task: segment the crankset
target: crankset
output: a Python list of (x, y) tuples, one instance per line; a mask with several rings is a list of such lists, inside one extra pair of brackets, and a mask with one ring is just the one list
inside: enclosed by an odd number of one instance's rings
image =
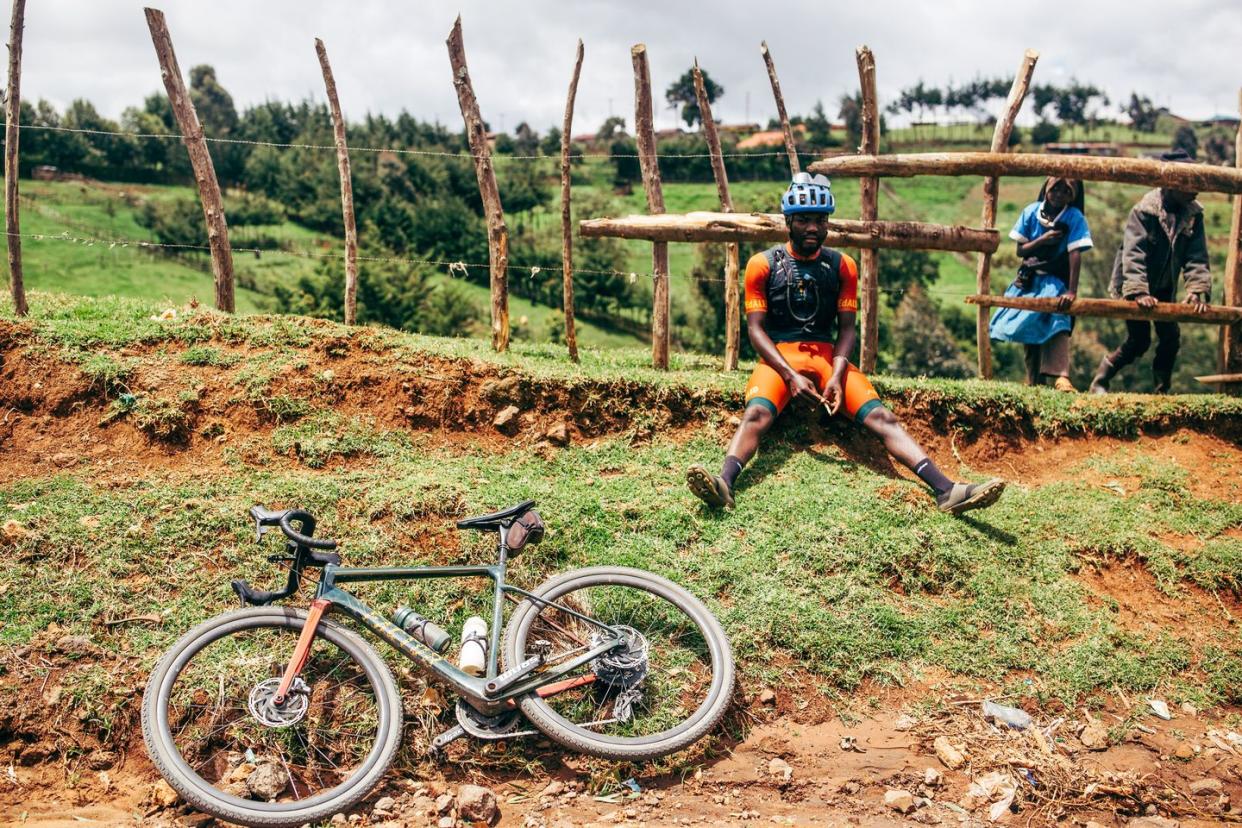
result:
[(493, 716), (481, 713), (464, 701), (459, 699), (456, 705), (455, 712), (458, 724), (435, 737), (432, 743), (432, 753), (437, 753), (453, 741), (468, 734), (480, 740), (493, 741), (538, 734), (539, 731), (532, 729), (518, 730), (521, 714), (516, 710), (508, 710)]

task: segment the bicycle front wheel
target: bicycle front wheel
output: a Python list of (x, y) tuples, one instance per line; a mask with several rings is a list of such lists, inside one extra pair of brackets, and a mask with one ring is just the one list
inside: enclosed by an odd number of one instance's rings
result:
[(271, 702), (306, 621), (306, 612), (278, 606), (238, 610), (206, 621), (182, 637), (161, 660), (150, 677), (143, 702), (143, 734), (150, 756), (168, 782), (195, 808), (225, 820), (251, 826), (293, 826), (320, 821), (352, 806), (372, 789), (390, 765), (401, 737), (402, 711), (398, 689), (386, 664), (367, 643), (350, 631), (325, 620), (319, 623), (306, 664), (283, 706)]
[(565, 611), (571, 610), (622, 632), (627, 645), (592, 662), (567, 677), (517, 700), (522, 713), (540, 730), (560, 744), (580, 752), (611, 759), (648, 760), (684, 749), (714, 728), (726, 710), (734, 683), (734, 665), (728, 640), (716, 619), (700, 601), (675, 583), (645, 571), (619, 567), (595, 567), (569, 572), (549, 580), (533, 592), (541, 601), (524, 600), (506, 626), (503, 650), (506, 666), (516, 665), (550, 643), (545, 662), (551, 668), (602, 642), (607, 632)]

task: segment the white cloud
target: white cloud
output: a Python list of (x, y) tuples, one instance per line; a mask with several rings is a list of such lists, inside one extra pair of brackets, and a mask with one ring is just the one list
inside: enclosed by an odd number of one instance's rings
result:
[[(463, 0), (458, 7), (423, 2), (294, 0), (181, 0), (163, 5), (182, 69), (209, 62), (240, 108), (267, 100), (324, 96), (312, 40), (325, 39), (347, 116), (406, 111), (454, 126), (460, 122), (444, 41), (460, 9), (471, 73), (484, 115), (496, 128), (528, 121), (541, 131), (561, 120), (576, 38), (583, 37), (586, 53), (574, 131), (591, 131), (611, 112), (633, 121), (633, 88), (629, 49), (634, 42), (647, 42), (656, 96), (697, 57), (727, 92), (714, 108), (721, 121), (765, 120), (775, 114), (758, 46), (766, 38), (775, 57), (790, 111), (806, 112), (821, 98), (832, 115), (838, 96), (857, 87), (854, 47), (864, 42), (874, 48), (881, 103), (920, 78), (934, 84), (1013, 72), (1025, 47), (1042, 51), (1035, 82), (1063, 81), (1072, 76), (1098, 84), (1117, 102), (1136, 90), (1189, 117), (1236, 111), (1241, 74), (1236, 68), (1236, 44), (1242, 41), (1242, 16), (1233, 0), (1187, 0), (1180, 2), (1081, 0), (1069, 7), (960, 0), (914, 3), (879, 0), (858, 4), (795, 0), (769, 5), (747, 0), (719, 0), (711, 4), (648, 0), (510, 3)], [(88, 98), (110, 117), (162, 87), (141, 4), (124, 0), (38, 0), (28, 5), (22, 97), (46, 97), (62, 107), (75, 97)], [(677, 115), (661, 106), (656, 123), (672, 126)]]

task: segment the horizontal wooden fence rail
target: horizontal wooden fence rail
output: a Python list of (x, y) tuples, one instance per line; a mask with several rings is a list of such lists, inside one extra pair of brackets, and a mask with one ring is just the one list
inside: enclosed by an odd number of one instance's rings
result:
[(1143, 309), (1133, 301), (1114, 299), (1075, 299), (1066, 310), (1060, 310), (1057, 298), (1010, 297), (990, 295), (972, 295), (965, 298), (966, 303), (989, 307), (1003, 307), (1047, 313), (1061, 313), (1073, 316), (1177, 322), (1217, 324), (1230, 324), (1242, 322), (1242, 307), (1209, 306), (1201, 312), (1196, 312), (1191, 305), (1171, 302), (1158, 302), (1153, 309)]
[(1087, 156), (1061, 156), (1027, 153), (963, 152), (879, 155), (839, 155), (815, 161), (808, 167), (811, 172), (840, 177), (909, 177), (925, 175), (958, 176), (1038, 176), (1055, 175), (1090, 181), (1108, 181), (1202, 192), (1206, 191), (1242, 195), (1242, 169), (1191, 163), (1166, 162), (1149, 159)]
[[(788, 240), (788, 229), (781, 214), (702, 212), (681, 214), (633, 215), (624, 217), (587, 219), (579, 222), (579, 234), (584, 237), (608, 237), (646, 240), (656, 242), (777, 242)], [(842, 247), (908, 249), (927, 249), (966, 252), (996, 252), (999, 242), (998, 231), (918, 222), (884, 221), (830, 220), (826, 244)]]

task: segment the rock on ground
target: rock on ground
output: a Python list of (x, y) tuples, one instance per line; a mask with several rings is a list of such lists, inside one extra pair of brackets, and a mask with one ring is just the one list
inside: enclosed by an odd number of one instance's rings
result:
[(282, 769), (274, 763), (264, 763), (257, 766), (255, 770), (245, 779), (247, 787), (255, 797), (265, 801), (271, 801), (277, 798), (287, 785), (287, 777)]
[(1079, 738), (1083, 745), (1090, 750), (1097, 751), (1105, 750), (1109, 747), (1108, 730), (1099, 721), (1091, 721), (1084, 727), (1079, 736)]
[(464, 821), (491, 823), (498, 813), (497, 801), (495, 795), (489, 788), (473, 785), (464, 785), (459, 789), (457, 798), (459, 815)]
[(884, 796), (884, 802), (886, 807), (903, 814), (911, 813), (916, 807), (913, 795), (909, 791), (903, 790), (888, 790)]
[(936, 738), (933, 744), (936, 755), (944, 765), (950, 769), (958, 769), (966, 763), (966, 756), (960, 748), (950, 743), (948, 737), (943, 735)]
[(773, 757), (768, 764), (768, 773), (781, 782), (788, 783), (792, 778), (794, 772), (792, 767), (783, 759), (779, 757)]
[(517, 406), (510, 405), (502, 409), (496, 416), (493, 421), (494, 428), (506, 433), (516, 429), (520, 412)]

